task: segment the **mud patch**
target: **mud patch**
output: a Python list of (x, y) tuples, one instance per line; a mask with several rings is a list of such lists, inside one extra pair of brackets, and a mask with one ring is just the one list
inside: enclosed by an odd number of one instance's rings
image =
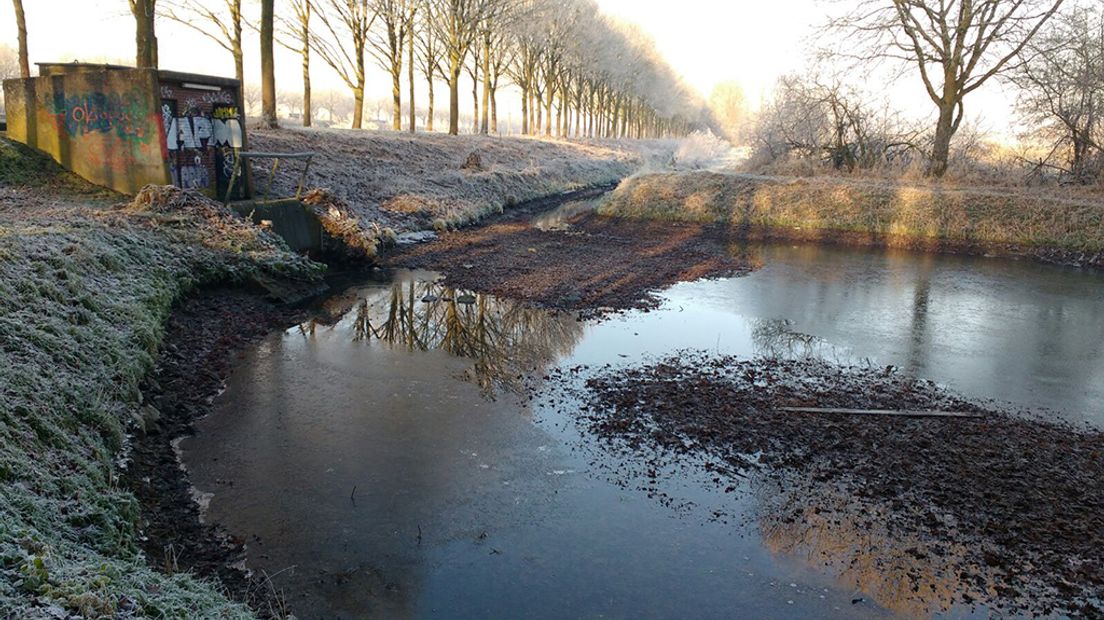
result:
[(660, 303), (654, 292), (678, 282), (748, 274), (758, 263), (738, 249), (731, 248), (725, 232), (713, 226), (622, 220), (602, 217), (586, 212), (570, 218), (565, 227), (545, 231), (531, 225), (527, 212), (524, 217), (513, 216), (479, 228), (445, 234), (435, 243), (416, 247), (387, 260), (391, 266), (433, 270), (445, 273), (447, 285), (527, 301), (543, 308), (578, 311), (586, 318), (612, 310), (653, 309)]
[[(582, 407), (577, 420), (613, 447), (638, 456), (651, 476), (663, 459), (689, 455), (706, 458), (715, 483), (734, 490), (747, 475), (757, 479), (762, 508), (758, 523), (769, 545), (829, 567), (886, 606), (907, 613), (929, 614), (956, 605), (982, 604), (1015, 613), (1043, 614), (1064, 613), (1087, 617), (1104, 616), (1104, 433), (1023, 418), (992, 404), (970, 403), (928, 382), (902, 377), (892, 368), (848, 368), (817, 361), (747, 360), (687, 352), (677, 357), (634, 368), (571, 368), (552, 373), (553, 383), (571, 395), (564, 407)], [(946, 410), (982, 413), (981, 419), (902, 418), (785, 413), (779, 407), (841, 407), (871, 409)]]
[(230, 537), (218, 525), (201, 522), (201, 511), (186, 471), (181, 467), (176, 448), (180, 438), (193, 434), (192, 422), (210, 412), (213, 398), (219, 393), (239, 354), (247, 345), (297, 320), (296, 312), (249, 292), (227, 290), (203, 293), (184, 302), (173, 311), (166, 328), (167, 335), (155, 368), (144, 384), (145, 435), (135, 438), (124, 481), (141, 503), (142, 547), (152, 567), (168, 572), (188, 571), (200, 577), (217, 579), (235, 600), (247, 603), (262, 617), (278, 616), (283, 603), (264, 577), (249, 574), (245, 568), (245, 541)]

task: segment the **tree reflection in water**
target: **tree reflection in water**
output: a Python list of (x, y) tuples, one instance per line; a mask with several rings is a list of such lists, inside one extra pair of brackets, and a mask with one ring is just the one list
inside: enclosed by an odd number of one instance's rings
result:
[(450, 288), (438, 282), (409, 280), (395, 282), (386, 289), (369, 289), (355, 301), (352, 335), (354, 340), (368, 342), (376, 341), (414, 351), (442, 350), (454, 356), (473, 360), (468, 378), (476, 382), (489, 396), (499, 391), (520, 391), (525, 377), (540, 370), (560, 357), (568, 355), (582, 338), (584, 325), (571, 315), (530, 308), (518, 302)]
[(846, 365), (862, 364), (869, 365), (871, 360), (866, 359), (856, 360), (854, 356), (819, 337), (795, 331), (793, 322), (788, 319), (751, 319), (751, 336), (757, 357), (776, 359), (818, 359)]
[[(985, 602), (995, 596), (992, 579), (985, 568), (970, 564), (965, 558), (965, 549), (957, 545), (908, 534), (892, 527), (892, 513), (900, 508), (859, 501), (833, 484), (804, 479), (797, 475), (784, 481), (760, 479), (755, 493), (759, 500), (759, 525), (765, 545), (774, 553), (799, 558), (818, 569), (832, 571), (843, 586), (863, 593), (883, 607), (908, 617), (925, 617), (949, 610), (963, 599)], [(976, 577), (963, 579), (965, 569)]]

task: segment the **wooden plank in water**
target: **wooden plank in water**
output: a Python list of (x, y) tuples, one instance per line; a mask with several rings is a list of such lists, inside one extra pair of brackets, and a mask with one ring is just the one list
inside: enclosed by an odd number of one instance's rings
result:
[(986, 417), (982, 414), (967, 412), (933, 411), (893, 410), (880, 410), (832, 408), (796, 407), (781, 407), (780, 411), (796, 413), (855, 415), (872, 415), (906, 417), (931, 417), (954, 418), (979, 418)]

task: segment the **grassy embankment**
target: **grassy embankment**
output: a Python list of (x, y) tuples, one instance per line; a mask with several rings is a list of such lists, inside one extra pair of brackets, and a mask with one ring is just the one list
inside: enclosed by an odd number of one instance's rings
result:
[[(471, 224), (519, 203), (584, 188), (614, 183), (642, 169), (661, 167), (670, 161), (678, 143), (672, 140), (569, 142), (519, 137), (457, 136), (329, 129), (284, 128), (279, 130), (253, 130), (250, 134), (251, 148), (264, 151), (315, 153), (307, 185), (322, 188), (347, 205), (363, 230), (393, 231), (399, 233), (431, 229), (444, 230)], [(272, 186), (274, 195), (294, 194), (301, 168), (291, 165), (281, 167)], [(263, 161), (254, 168), (255, 183), (263, 190), (270, 172)]]
[(130, 433), (157, 413), (140, 402), (139, 383), (153, 365), (171, 305), (191, 288), (220, 281), (314, 280), (322, 267), (288, 252), (280, 240), (232, 218), (219, 205), (169, 190), (144, 193), (131, 203), (113, 208), (109, 203), (123, 199), (87, 185), (34, 152), (0, 138), (0, 618), (64, 617), (68, 612), (86, 617), (249, 617), (249, 610), (228, 600), (214, 585), (183, 574), (171, 575), (152, 570), (138, 549), (137, 501), (118, 481)]
[(691, 172), (638, 175), (624, 182), (599, 209), (601, 214), (621, 217), (719, 223), (734, 226), (750, 238), (773, 238), (1029, 256), (1048, 261), (1104, 267), (1104, 200), (1055, 196), (1057, 191), (959, 187), (935, 184), (906, 185), (868, 180), (847, 180), (834, 177), (804, 179), (773, 178), (731, 173)]

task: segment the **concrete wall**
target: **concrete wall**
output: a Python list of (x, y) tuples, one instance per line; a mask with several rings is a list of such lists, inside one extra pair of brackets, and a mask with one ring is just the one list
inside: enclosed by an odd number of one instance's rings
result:
[(9, 137), (46, 152), (62, 165), (92, 182), (126, 193), (135, 193), (146, 184), (167, 184), (172, 181), (166, 162), (168, 158), (156, 70), (122, 69), (105, 68), (60, 73), (27, 79), (5, 80), (4, 87)]

